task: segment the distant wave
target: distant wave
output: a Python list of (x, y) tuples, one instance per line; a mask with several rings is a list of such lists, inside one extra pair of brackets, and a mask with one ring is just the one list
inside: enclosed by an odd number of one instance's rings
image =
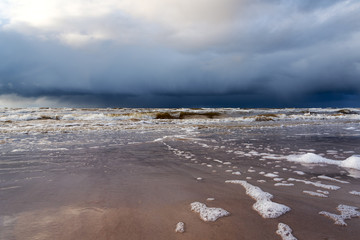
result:
[(182, 125), (211, 124), (231, 125), (248, 124), (253, 127), (270, 125), (295, 124), (350, 122), (360, 122), (360, 108), (339, 109), (329, 108), (306, 108), (301, 109), (293, 108), (267, 109), (218, 108), (179, 108), (175, 109), (153, 108), (0, 108), (0, 132), (27, 132), (35, 131), (39, 132), (60, 131), (95, 130), (100, 128), (107, 129), (115, 129), (121, 127), (155, 125), (177, 124)]

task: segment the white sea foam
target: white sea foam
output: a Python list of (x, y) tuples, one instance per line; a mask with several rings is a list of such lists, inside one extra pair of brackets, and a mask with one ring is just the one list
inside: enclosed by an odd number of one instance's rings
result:
[(25, 149), (15, 149), (10, 152), (24, 152), (28, 150)]
[(356, 210), (359, 208), (355, 207), (341, 204), (336, 208), (341, 214), (340, 215), (331, 213), (324, 211), (319, 212), (320, 215), (323, 215), (328, 217), (335, 221), (336, 226), (337, 225), (346, 226), (348, 225), (345, 223), (345, 220), (352, 219), (350, 218), (360, 217), (360, 212)]
[(245, 181), (239, 180), (227, 180), (226, 183), (240, 184), (241, 185), (246, 189), (246, 194), (253, 198), (257, 202), (253, 205), (253, 209), (257, 211), (263, 218), (276, 218), (282, 215), (291, 210), (288, 206), (271, 201), (273, 197), (273, 195), (267, 192), (262, 191), (259, 187), (250, 184)]
[(297, 240), (297, 238), (292, 235), (292, 230), (288, 225), (283, 223), (279, 223), (278, 226), (278, 231), (277, 229), (276, 233), (281, 236), (282, 240)]
[(274, 186), (294, 186), (294, 184), (292, 183), (275, 183)]
[(298, 179), (292, 178), (288, 178), (288, 181), (291, 181), (302, 182), (308, 185), (314, 185), (314, 186), (330, 190), (337, 190), (341, 188), (338, 186), (333, 185), (329, 185), (323, 184), (319, 182), (313, 182), (305, 180)]
[(304, 164), (323, 164), (336, 165), (340, 167), (353, 169), (360, 170), (360, 155), (354, 155), (346, 159), (341, 161), (329, 159), (319, 155), (312, 153), (304, 153), (306, 154), (296, 155), (290, 155), (286, 157), (287, 160), (292, 162), (296, 162)]
[(253, 150), (247, 153), (251, 156), (257, 156), (261, 155), (257, 152)]
[(263, 155), (262, 158), (264, 159), (275, 160), (282, 159), (285, 157), (281, 155), (269, 154), (265, 154), (267, 155)]
[(230, 215), (231, 214), (227, 211), (221, 208), (210, 208), (205, 205), (205, 204), (198, 202), (194, 202), (190, 204), (191, 206), (191, 210), (200, 214), (200, 218), (204, 221), (216, 221), (218, 218)]
[(234, 154), (241, 155), (245, 154), (245, 152), (241, 151), (234, 151)]
[(316, 150), (314, 149), (299, 149), (299, 151), (306, 152), (316, 152)]
[(339, 179), (329, 177), (324, 175), (321, 175), (317, 177), (324, 180), (326, 180), (342, 183), (346, 184), (350, 183), (348, 181), (338, 180)]
[(16, 189), (22, 187), (20, 186), (11, 186), (7, 187), (4, 187), (0, 188), (0, 191), (7, 190)]
[(178, 222), (176, 225), (175, 232), (181, 233), (185, 232), (185, 224), (182, 222)]
[(355, 195), (360, 196), (360, 192), (356, 191), (350, 191), (349, 193), (353, 195)]
[[(42, 151), (66, 151), (69, 149), (65, 148), (43, 148)], [(98, 146), (94, 146), (96, 147), (89, 147), (92, 148), (98, 148)]]
[(328, 196), (324, 194), (318, 192), (308, 191), (304, 190), (303, 193), (313, 196), (325, 198), (329, 197)]
[(185, 224), (182, 222), (178, 222), (176, 225), (175, 232), (181, 233), (185, 232)]
[(328, 191), (320, 190), (316, 190), (317, 192), (328, 195), (330, 193)]
[(338, 165), (338, 161), (328, 159), (316, 154), (312, 153), (304, 153), (306, 154), (294, 155), (290, 155), (286, 157), (288, 161), (301, 163), (310, 164), (333, 164)]
[(278, 175), (273, 173), (268, 173), (264, 175), (265, 177), (274, 178), (278, 177)]
[(297, 171), (292, 171), (295, 173), (299, 175), (305, 175), (305, 173), (301, 171), (295, 170)]
[(359, 170), (360, 170), (360, 155), (354, 155), (350, 157), (345, 160), (342, 161), (340, 165), (341, 167), (354, 169)]

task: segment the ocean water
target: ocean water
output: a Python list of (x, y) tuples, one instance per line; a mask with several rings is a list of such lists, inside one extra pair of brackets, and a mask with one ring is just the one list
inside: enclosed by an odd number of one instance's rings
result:
[[(299, 239), (357, 239), (359, 235), (360, 179), (360, 109), (188, 109), (81, 109), (19, 108), (15, 109), (0, 109), (0, 239), (231, 239), (280, 239), (288, 233)], [(178, 222), (183, 223), (184, 233), (175, 232)], [(195, 202), (204, 207), (192, 211), (191, 204)], [(203, 221), (209, 216), (215, 221)]]
[[(285, 125), (318, 124), (357, 123), (360, 121), (360, 109), (321, 109), (317, 108), (307, 109), (295, 109), (291, 108), (283, 109), (251, 109), (229, 108), (201, 109), (203, 108), (193, 109), (143, 109), (139, 108), (135, 109), (94, 108), (86, 109), (62, 108), (18, 108), (14, 109), (8, 108), (2, 108), (0, 111), (0, 121), (1, 125), (0, 132), (5, 134), (10, 133), (49, 132), (96, 131), (104, 131), (108, 130), (112, 131), (126, 129), (134, 127), (138, 129), (142, 129), (155, 128), (159, 125), (170, 127), (175, 124), (182, 127), (189, 127), (203, 124), (207, 125), (256, 127), (267, 126), (273, 126), (277, 127)], [(349, 125), (350, 128), (355, 126)]]

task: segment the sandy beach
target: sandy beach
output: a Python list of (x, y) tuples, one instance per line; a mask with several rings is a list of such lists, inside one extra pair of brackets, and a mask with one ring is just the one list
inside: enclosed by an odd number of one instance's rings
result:
[[(357, 155), (360, 151), (360, 135), (358, 122), (308, 122), (303, 124), (267, 122), (225, 125), (212, 122), (196, 124), (181, 125), (185, 120), (160, 120), (145, 129), (136, 127), (111, 130), (98, 130), (55, 132), (8, 132), (2, 140), (0, 160), (0, 240), (51, 239), (55, 240), (66, 239), (223, 239), (284, 239), (277, 232), (279, 223), (284, 223), (292, 229), (293, 239), (358, 239), (360, 232), (359, 223), (360, 177)], [(190, 203), (199, 202), (211, 208), (220, 208), (229, 212), (228, 216), (220, 217), (215, 221), (204, 221), (199, 213), (191, 210)], [(334, 220), (319, 212), (326, 212), (344, 219), (346, 226), (335, 224)], [(341, 204), (355, 208), (350, 214), (342, 214), (336, 208)], [(175, 229), (178, 222), (184, 222), (184, 233), (176, 233)], [(277, 212), (274, 203), (286, 206), (288, 210)], [(275, 211), (278, 217), (264, 217), (267, 212)], [(351, 156), (356, 158), (349, 166)], [(43, 123), (44, 130), (50, 126)], [(260, 210), (256, 208), (254, 204), (259, 204)]]

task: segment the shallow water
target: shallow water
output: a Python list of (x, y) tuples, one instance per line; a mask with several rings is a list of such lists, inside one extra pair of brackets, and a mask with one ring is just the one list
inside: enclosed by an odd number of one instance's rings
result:
[[(282, 239), (276, 233), (278, 222), (289, 225), (298, 239), (358, 239), (360, 218), (345, 220), (347, 227), (335, 225), (333, 220), (317, 213), (321, 211), (340, 214), (335, 208), (341, 203), (359, 208), (360, 197), (349, 193), (351, 191), (360, 191), (360, 170), (330, 165), (305, 165), (288, 161), (285, 157), (309, 152), (331, 159), (341, 161), (353, 155), (360, 154), (360, 125), (356, 108), (352, 114), (338, 114), (339, 109), (267, 109), (259, 110), (223, 109), (181, 110), (163, 109), (4, 109), (2, 113), (0, 167), (0, 239), (208, 239)], [(225, 183), (226, 180), (243, 180), (273, 195), (272, 201), (289, 206), (291, 210), (277, 218), (267, 219), (260, 216), (252, 207), (255, 202), (240, 185)], [(197, 213), (190, 211), (191, 202), (201, 202), (210, 207), (221, 207), (232, 214), (212, 222), (203, 222)], [(179, 111), (221, 112), (221, 116), (212, 119), (192, 115), (187, 119), (155, 119), (158, 111), (173, 113)], [(256, 117), (264, 113), (282, 115), (269, 121), (257, 121)], [(30, 120), (29, 114), (41, 117), (45, 112), (60, 119)], [(318, 191), (329, 191), (326, 198), (311, 196), (302, 191)], [(175, 233), (176, 223), (185, 222), (185, 233)], [(338, 186), (339, 190), (331, 190), (304, 182)], [(119, 114), (140, 113), (147, 113), (134, 118), (119, 118)], [(317, 177), (323, 175), (350, 183), (342, 183)], [(294, 186), (275, 186), (276, 183), (294, 184)], [(15, 120), (14, 113), (28, 119)], [(114, 115), (107, 119), (102, 116), (110, 113)], [(79, 117), (70, 119), (70, 115)], [(213, 197), (214, 201), (205, 201)]]

